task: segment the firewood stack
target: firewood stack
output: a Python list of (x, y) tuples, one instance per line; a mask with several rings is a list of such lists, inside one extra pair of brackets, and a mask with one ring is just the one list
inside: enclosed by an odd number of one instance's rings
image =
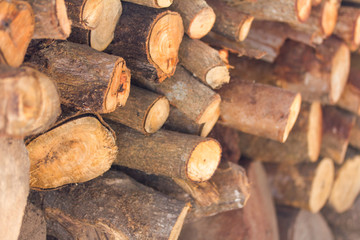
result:
[(302, 239), (360, 239), (360, 57), (360, 1), (349, 0), (69, 0), (0, 0), (0, 170), (0, 239), (184, 239), (251, 239), (289, 240)]

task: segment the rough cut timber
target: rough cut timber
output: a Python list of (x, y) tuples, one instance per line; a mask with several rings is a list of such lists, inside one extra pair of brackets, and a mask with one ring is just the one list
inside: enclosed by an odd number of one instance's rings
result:
[(315, 49), (300, 43), (292, 41), (288, 41), (284, 44), (276, 61), (275, 72), (283, 88), (300, 92), (304, 101), (320, 101), (323, 103), (335, 104), (339, 99), (345, 86), (348, 76), (350, 68), (350, 53), (349, 49), (345, 43), (333, 37), (324, 41), (324, 43)]
[(0, 230), (2, 239), (11, 240), (17, 240), (19, 235), (23, 216), (29, 191), (29, 158), (23, 140), (0, 137), (0, 154), (1, 158), (0, 165), (0, 177), (1, 181), (0, 188)]
[(250, 192), (250, 198), (246, 205), (241, 209), (225, 212), (211, 217), (203, 218), (195, 222), (192, 222), (185, 224), (180, 236), (179, 239), (184, 240), (194, 239), (199, 240), (218, 240), (220, 239), (235, 240), (241, 239), (254, 240), (264, 239), (269, 240), (278, 240), (279, 238), (278, 227), (274, 205), (266, 178), (266, 174), (260, 162), (252, 162), (245, 168), (251, 185)]
[(170, 6), (173, 2), (173, 0), (124, 0), (124, 1), (133, 3), (145, 6), (156, 8), (165, 8)]
[(0, 64), (5, 64), (16, 67), (20, 66), (22, 64), (28, 46), (32, 38), (34, 30), (35, 23), (34, 16), (31, 6), (27, 2), (21, 1), (0, 1), (0, 20), (1, 24), (0, 33)]
[(129, 98), (125, 106), (117, 108), (114, 112), (107, 114), (102, 116), (113, 121), (121, 123), (136, 130), (145, 134), (151, 134), (159, 130), (163, 125), (167, 119), (169, 115), (170, 109), (170, 105), (168, 100), (163, 96), (132, 85)]
[(210, 0), (205, 1), (212, 7), (216, 15), (216, 20), (214, 26), (211, 30), (230, 39), (236, 41), (243, 41), (247, 36), (249, 32), (254, 17), (248, 14), (242, 13), (231, 8), (227, 6), (224, 2), (225, 1)]
[(163, 95), (169, 100), (171, 105), (175, 106), (189, 118), (199, 124), (204, 123), (212, 119), (216, 116), (221, 100), (220, 95), (201, 83), (186, 70), (182, 66), (177, 66), (175, 74), (170, 78), (161, 83), (155, 83), (145, 79), (133, 78), (132, 81), (141, 86)]
[(325, 204), (330, 194), (334, 178), (334, 165), (332, 160), (328, 158), (325, 158), (317, 163), (304, 163), (296, 165), (278, 164), (267, 163), (265, 166), (267, 171), (269, 183), (270, 183), (273, 195), (277, 203), (283, 205), (291, 206), (304, 209), (314, 213), (318, 212)]
[(348, 112), (332, 106), (323, 106), (323, 119), (322, 138), (321, 151), (320, 153), (322, 156), (331, 158), (336, 164), (342, 164), (345, 158), (345, 156), (348, 146), (352, 129), (355, 123), (355, 116)]
[(350, 7), (342, 6), (339, 10), (338, 19), (334, 30), (334, 34), (343, 39), (348, 45), (350, 49), (350, 50), (354, 51), (355, 50), (359, 47), (360, 43), (360, 9)]
[(67, 12), (64, 0), (26, 0), (31, 6), (34, 12), (35, 18), (35, 28), (34, 33), (32, 39), (60, 39), (65, 40), (70, 35), (71, 31), (71, 21), (68, 19)]
[(216, 20), (216, 16), (213, 10), (207, 3), (205, 0), (174, 0), (173, 4), (169, 8), (174, 11), (179, 12), (184, 22), (184, 29), (186, 34), (191, 38), (195, 39), (199, 39), (205, 36), (212, 28)]
[(106, 113), (114, 111), (117, 106), (124, 106), (129, 95), (130, 89), (130, 73), (123, 58), (96, 51), (85, 45), (77, 44), (69, 42), (55, 42), (34, 53), (29, 61), (32, 65), (48, 75), (55, 80), (59, 89), (62, 104), (84, 111), (92, 111), (102, 113)]
[(204, 138), (197, 136), (178, 133), (164, 130), (160, 130), (150, 136), (146, 136), (132, 129), (113, 122), (109, 124), (116, 133), (117, 139), (117, 145), (119, 149), (119, 153), (114, 164), (140, 170), (149, 174), (153, 174), (177, 178), (199, 182), (208, 180), (214, 173), (219, 163), (221, 156), (221, 146), (216, 140), (209, 138)]
[(31, 68), (26, 67), (20, 68), (15, 68), (0, 64), (0, 135), (4, 136), (22, 137), (39, 133), (48, 129), (53, 124), (60, 113), (60, 103), (58, 91), (53, 81), (43, 74)]
[(333, 187), (329, 198), (328, 205), (333, 208), (336, 212), (341, 213), (351, 208), (357, 196), (360, 192), (360, 153), (352, 148), (349, 148), (346, 155), (344, 163), (340, 166), (336, 166), (335, 171), (335, 178)]
[(161, 82), (166, 78), (174, 74), (178, 60), (178, 53), (180, 44), (184, 33), (181, 15), (175, 12), (152, 8), (149, 8), (130, 3), (123, 3), (123, 13), (116, 27), (114, 39), (105, 51), (112, 54), (124, 57), (129, 67), (132, 71), (132, 75), (136, 78), (152, 82)]
[(43, 211), (35, 205), (28, 201), (28, 202), (26, 206), (22, 223), (20, 233), (18, 240), (27, 240), (31, 239), (42, 240), (46, 240), (46, 226), (45, 217)]
[(334, 238), (332, 232), (323, 216), (319, 213), (314, 214), (302, 209), (292, 208), (284, 206), (276, 206), (279, 228), (280, 240), (298, 240), (305, 239), (328, 240), (333, 240)]
[(322, 113), (321, 106), (317, 101), (311, 104), (305, 103), (302, 104), (300, 112), (295, 124), (285, 143), (280, 143), (276, 141), (243, 133), (238, 133), (238, 144), (243, 154), (259, 161), (268, 162), (273, 162), (290, 164), (294, 164), (302, 162), (313, 162), (317, 161), (320, 153), (322, 138)]
[(179, 52), (179, 56), (180, 64), (184, 66), (188, 70), (195, 76), (204, 83), (214, 89), (220, 88), (224, 84), (228, 83), (230, 80), (229, 72), (226, 65), (219, 55), (218, 51), (212, 48), (200, 40), (196, 40), (184, 37), (180, 46)]
[(157, 239), (161, 240), (166, 239), (173, 240), (177, 239), (182, 227), (185, 218), (189, 209), (189, 205), (184, 202), (169, 198), (155, 191), (136, 182), (121, 172), (110, 171), (103, 176), (86, 183), (75, 186), (70, 186), (57, 191), (53, 191), (45, 193), (44, 200), (44, 208), (48, 223), (53, 222), (51, 231), (51, 235), (55, 237), (60, 236), (68, 236), (64, 239)]
[(355, 121), (355, 123), (351, 130), (350, 134), (350, 138), (349, 143), (352, 147), (359, 149), (360, 149), (360, 119), (358, 116)]
[(105, 0), (65, 0), (66, 7), (68, 16), (71, 21), (72, 28), (73, 27), (88, 29), (95, 29), (99, 25), (104, 9), (104, 4)]
[(272, 139), (281, 142), (285, 142), (289, 134), (297, 119), (301, 104), (301, 95), (290, 91), (262, 84), (242, 82), (240, 77), (232, 79), (231, 83), (221, 88), (219, 92), (222, 99), (221, 106), (221, 110), (219, 122), (223, 125), (231, 127), (244, 132)]
[(117, 150), (114, 133), (96, 116), (90, 114), (66, 118), (58, 123), (52, 129), (30, 141), (27, 145), (30, 161), (30, 186), (34, 189), (45, 189), (54, 188), (71, 183), (85, 182), (99, 176), (108, 170), (116, 157)]

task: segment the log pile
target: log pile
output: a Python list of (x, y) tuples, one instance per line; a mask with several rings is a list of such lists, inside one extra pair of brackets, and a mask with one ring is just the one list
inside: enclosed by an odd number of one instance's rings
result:
[(145, 0), (0, 0), (0, 224), (1, 239), (27, 239), (51, 240), (80, 239), (246, 239), (250, 240), (267, 239), (275, 240), (296, 239), (359, 239), (360, 200), (360, 82), (360, 2), (347, 0)]

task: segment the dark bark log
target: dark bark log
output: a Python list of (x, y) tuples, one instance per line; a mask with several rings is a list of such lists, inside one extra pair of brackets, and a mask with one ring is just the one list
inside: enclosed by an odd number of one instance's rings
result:
[(352, 147), (359, 149), (360, 149), (360, 119), (358, 116), (355, 121), (355, 123), (351, 130), (350, 134), (350, 138), (349, 143)]
[(42, 240), (46, 240), (46, 224), (44, 214), (42, 210), (33, 204), (29, 202), (28, 202), (26, 206), (22, 223), (20, 233), (18, 240), (27, 240), (31, 239)]
[(350, 50), (354, 51), (359, 47), (360, 43), (360, 11), (359, 9), (350, 7), (343, 6), (339, 9), (339, 13), (337, 22), (334, 30), (334, 34), (343, 39), (348, 45), (350, 49)]
[(86, 29), (95, 29), (99, 25), (104, 9), (104, 0), (65, 0), (67, 11), (67, 15), (71, 21), (71, 25), (74, 27)]

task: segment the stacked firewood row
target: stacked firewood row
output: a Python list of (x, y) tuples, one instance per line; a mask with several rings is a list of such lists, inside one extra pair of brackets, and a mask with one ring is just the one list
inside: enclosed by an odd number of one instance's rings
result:
[(205, 0), (0, 0), (0, 169), (0, 231), (3, 239), (267, 239), (359, 239), (360, 209), (360, 84), (360, 56), (357, 52), (360, 44), (360, 2), (346, 0)]

